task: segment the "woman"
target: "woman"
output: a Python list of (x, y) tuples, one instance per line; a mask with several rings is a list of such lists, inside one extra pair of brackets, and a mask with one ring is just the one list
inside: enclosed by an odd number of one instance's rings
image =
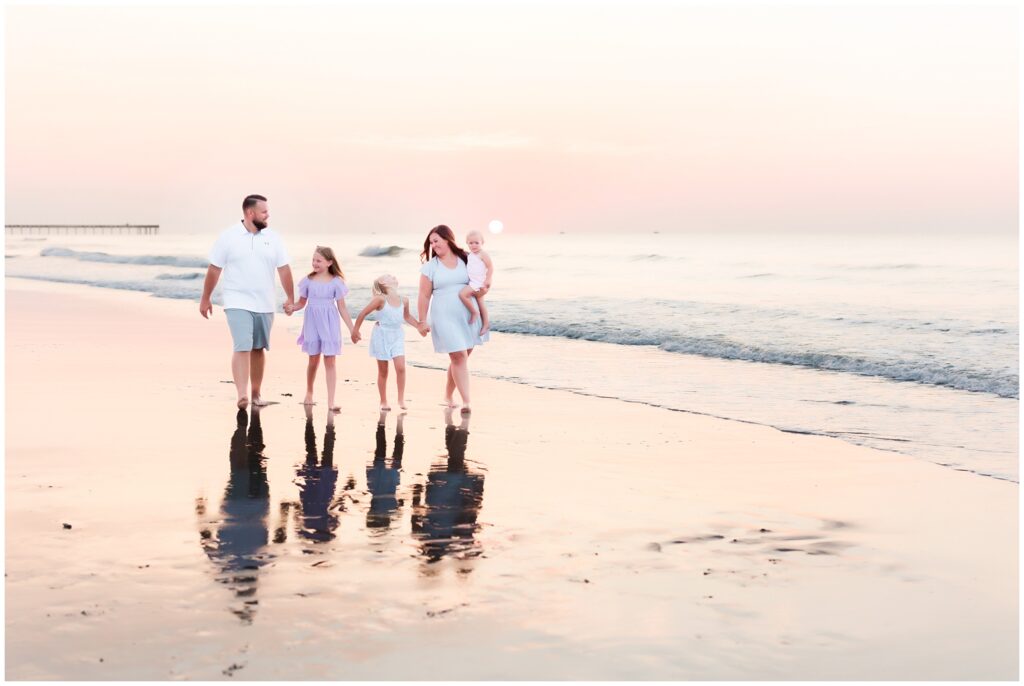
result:
[[(475, 346), (490, 339), (488, 335), (480, 336), (481, 321), (470, 324), (470, 313), (460, 300), (459, 293), (469, 282), (467, 266), (467, 253), (455, 243), (453, 232), (445, 224), (432, 228), (424, 244), (417, 314), (422, 322), (418, 328), (422, 336), (431, 331), (435, 352), (448, 353), (450, 360), (447, 375), (445, 401), (449, 407), (456, 407), (453, 396), (457, 388), (463, 402), (462, 413), (469, 414), (470, 408), (468, 358)], [(429, 302), (429, 318), (422, 315), (428, 311)]]

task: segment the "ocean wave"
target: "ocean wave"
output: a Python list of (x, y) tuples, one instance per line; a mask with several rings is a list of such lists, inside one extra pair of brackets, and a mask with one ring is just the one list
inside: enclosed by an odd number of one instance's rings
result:
[(107, 253), (79, 251), (60, 247), (49, 247), (42, 250), (39, 256), (46, 257), (61, 257), (90, 262), (145, 265), (168, 266), (191, 268), (205, 268), (208, 264), (208, 259), (201, 257), (146, 255), (133, 256), (125, 255), (112, 255)]
[(176, 274), (170, 274), (166, 273), (162, 274), (158, 274), (155, 278), (161, 280), (194, 280), (202, 278), (206, 275), (201, 272), (188, 272), (190, 273)]
[[(42, 281), (148, 293), (156, 297), (172, 299), (193, 300), (198, 302), (202, 293), (202, 283), (198, 280), (205, 274), (185, 275), (163, 275), (167, 278), (160, 280), (109, 280), (30, 274), (16, 274), (7, 273), (8, 278), (19, 278)], [(361, 298), (368, 298), (371, 290), (367, 287), (353, 286), (350, 291), (350, 297)], [(214, 304), (221, 305), (219, 287), (214, 293), (211, 299)], [(283, 294), (279, 289), (278, 294)]]
[(670, 257), (662, 255), (656, 254), (640, 254), (638, 255), (632, 255), (629, 259), (633, 261), (661, 261), (671, 259)]
[[(149, 293), (155, 296), (164, 298), (198, 300), (201, 295), (201, 284), (188, 286), (174, 282), (164, 283), (152, 281), (87, 279), (55, 276), (43, 276), (24, 274), (8, 274), (11, 277), (58, 283), (70, 284)], [(216, 296), (213, 301), (218, 304)]]
[(396, 256), (400, 254), (405, 250), (402, 247), (395, 245), (389, 246), (367, 246), (358, 254), (361, 256), (371, 257), (386, 256)]
[(1000, 375), (984, 371), (959, 369), (947, 364), (908, 360), (876, 360), (833, 353), (776, 349), (733, 342), (723, 337), (706, 338), (677, 336), (655, 331), (643, 331), (620, 327), (612, 328), (584, 323), (509, 322), (494, 318), (491, 329), (500, 332), (565, 338), (634, 346), (655, 346), (667, 352), (695, 355), (711, 358), (793, 366), (938, 386), (973, 392), (988, 393), (1007, 398), (1019, 398), (1019, 377), (1015, 374)]

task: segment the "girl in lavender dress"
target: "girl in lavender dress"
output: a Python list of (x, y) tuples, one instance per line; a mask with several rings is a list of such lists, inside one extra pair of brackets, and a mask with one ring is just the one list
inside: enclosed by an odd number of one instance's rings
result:
[[(329, 409), (334, 412), (340, 411), (340, 407), (335, 404), (336, 376), (335, 357), (340, 354), (342, 347), (339, 314), (344, 321), (350, 334), (353, 334), (353, 324), (344, 299), (348, 290), (333, 252), (329, 247), (317, 246), (312, 259), (313, 271), (301, 280), (298, 285), (300, 299), (287, 314), (305, 308), (302, 332), (296, 341), (309, 356), (307, 368), (307, 392), (302, 404), (313, 405), (313, 387), (319, 365), (320, 356), (323, 356), (326, 378)], [(353, 341), (358, 341), (358, 331), (353, 336)]]

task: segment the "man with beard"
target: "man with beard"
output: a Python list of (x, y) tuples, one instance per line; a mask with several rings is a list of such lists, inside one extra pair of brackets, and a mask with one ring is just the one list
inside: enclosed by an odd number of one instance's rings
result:
[(243, 202), (243, 219), (222, 233), (212, 248), (199, 309), (205, 319), (212, 313), (211, 295), (223, 272), (223, 306), (233, 340), (232, 372), (238, 395), (237, 406), (243, 409), (250, 403), (247, 386), (251, 381), (251, 402), (257, 406), (265, 405), (260, 392), (275, 307), (274, 273), (276, 269), (285, 293), (287, 306), (294, 302), (294, 290), (288, 255), (278, 234), (267, 227), (269, 216), (266, 198), (260, 195), (248, 195)]

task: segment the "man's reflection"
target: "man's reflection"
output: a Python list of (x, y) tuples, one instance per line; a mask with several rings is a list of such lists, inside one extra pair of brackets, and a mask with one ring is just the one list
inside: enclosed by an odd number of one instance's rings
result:
[(421, 552), (429, 563), (436, 562), (446, 555), (466, 559), (478, 556), (482, 551), (474, 537), (479, 528), (477, 518), (482, 502), (484, 486), (484, 474), (469, 471), (465, 460), (468, 438), (469, 414), (463, 414), (460, 426), (453, 426), (452, 409), (445, 409), (445, 440), (447, 451), (446, 461), (434, 464), (427, 476), (426, 488), (414, 487), (412, 525), (412, 532), (420, 541)]
[(221, 571), (217, 580), (233, 590), (238, 601), (230, 610), (245, 622), (251, 622), (258, 602), (255, 597), (258, 579), (258, 570), (273, 557), (265, 551), (268, 541), (267, 517), (269, 509), (269, 489), (259, 407), (252, 406), (251, 421), (244, 410), (239, 410), (236, 416), (236, 427), (230, 441), (229, 458), (230, 470), (221, 505), (219, 520), (206, 520), (206, 500), (202, 497), (197, 500), (196, 509), (199, 516), (201, 544), (205, 552)]
[(325, 542), (333, 539), (340, 520), (331, 506), (337, 484), (338, 472), (332, 461), (335, 441), (334, 412), (328, 412), (322, 456), (318, 460), (316, 438), (313, 422), (312, 407), (306, 405), (306, 415), (305, 432), (306, 460), (298, 467), (296, 482), (299, 488), (299, 499), (301, 514), (299, 519), (298, 536), (314, 542)]
[(389, 467), (386, 462), (387, 451), (386, 430), (386, 413), (381, 411), (375, 435), (376, 447), (372, 464), (367, 467), (366, 474), (367, 485), (371, 495), (371, 500), (366, 521), (367, 529), (382, 532), (388, 529), (400, 503), (397, 498), (397, 490), (401, 477), (402, 458), (404, 451), (404, 435), (403, 431), (404, 413), (398, 415), (394, 441), (394, 448)]

